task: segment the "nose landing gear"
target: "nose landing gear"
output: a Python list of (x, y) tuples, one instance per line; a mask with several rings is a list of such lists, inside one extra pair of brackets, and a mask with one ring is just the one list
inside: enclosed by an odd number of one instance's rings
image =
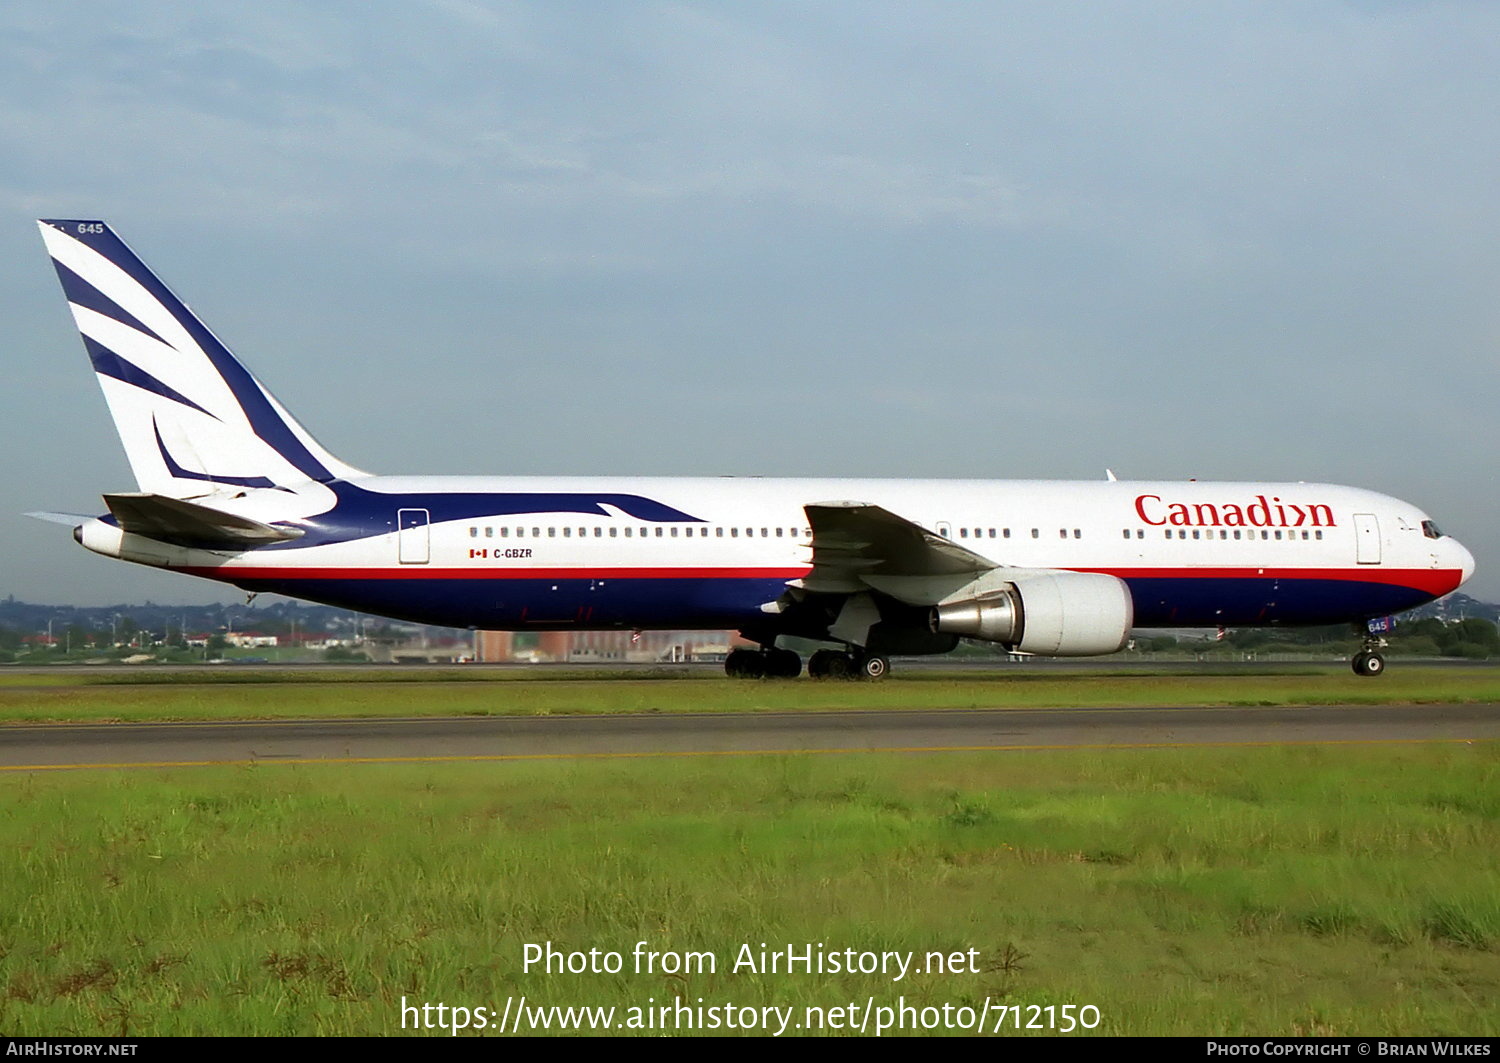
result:
[(1387, 647), (1388, 643), (1384, 638), (1370, 632), (1362, 632), (1362, 650), (1351, 658), (1351, 666), (1354, 673), (1362, 677), (1374, 677), (1383, 674), (1386, 666), (1385, 658), (1379, 651)]
[(1383, 655), (1373, 649), (1368, 648), (1356, 654), (1351, 661), (1352, 670), (1357, 675), (1363, 677), (1374, 677), (1383, 674), (1386, 665)]

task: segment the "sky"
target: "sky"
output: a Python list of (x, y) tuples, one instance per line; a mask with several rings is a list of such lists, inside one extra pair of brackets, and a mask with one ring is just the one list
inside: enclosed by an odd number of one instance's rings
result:
[(1500, 379), (1500, 5), (1487, 2), (676, 3), (435, 1), (286, 3), (11, 0), (0, 9), (0, 303), (5, 378), (0, 393), (0, 596), (63, 604), (226, 602), (236, 591), (91, 555), (26, 510), (101, 511), (100, 493), (135, 488), (34, 224), (36, 217), (105, 218), (330, 450), (357, 467), (385, 473), (962, 477), (1307, 480), (1359, 485), (1415, 502), (1476, 553), (1479, 573), (1465, 591), (1500, 601), (1494, 452)]

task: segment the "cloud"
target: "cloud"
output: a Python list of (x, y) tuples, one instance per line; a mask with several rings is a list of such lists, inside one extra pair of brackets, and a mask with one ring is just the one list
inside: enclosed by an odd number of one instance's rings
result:
[[(90, 424), (0, 481), (34, 508), (88, 504), (124, 466), (79, 447), (113, 448), (29, 222), (34, 216), (105, 214), (211, 318), (311, 427), (375, 467), (440, 470), (750, 471), (994, 475), (1094, 475), (1105, 456), (1138, 474), (1290, 476), (1305, 470), (1398, 493), (1413, 486), (1446, 527), (1478, 540), (1482, 572), (1500, 569), (1500, 532), (1475, 485), (1490, 472), (1451, 437), (1492, 424), (1497, 402), (1500, 179), (1500, 7), (1472, 4), (904, 4), (480, 3), (65, 5), (19, 0), (0, 8), (0, 244), (0, 304), (29, 383)], [(24, 406), (0, 420), (13, 453), (55, 436), (46, 409)], [(386, 430), (420, 392), (441, 430)], [(493, 433), (507, 443), (499, 453), (468, 445)]]

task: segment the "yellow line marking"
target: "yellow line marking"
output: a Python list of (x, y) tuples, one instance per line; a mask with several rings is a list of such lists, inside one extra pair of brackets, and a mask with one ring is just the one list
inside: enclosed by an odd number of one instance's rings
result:
[(393, 764), (670, 758), (823, 755), (887, 753), (930, 753), (1209, 748), (1261, 748), (1322, 745), (1471, 744), (1495, 741), (1491, 738), (1408, 738), (1404, 739), (1347, 739), (1184, 743), (1180, 742), (911, 747), (851, 747), (847, 748), (637, 752), (441, 755), (406, 757), (280, 757), (220, 760), (22, 765), (0, 765), (0, 772), (19, 772), (90, 769), (171, 768), (222, 766), (360, 764)]

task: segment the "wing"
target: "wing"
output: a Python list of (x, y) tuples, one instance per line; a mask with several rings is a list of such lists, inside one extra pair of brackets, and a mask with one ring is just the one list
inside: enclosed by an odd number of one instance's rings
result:
[(804, 506), (812, 532), (812, 572), (792, 585), (814, 594), (854, 594), (876, 590), (909, 604), (933, 604), (985, 572), (1000, 566), (994, 561), (879, 506), (860, 502), (825, 502)]
[(827, 624), (814, 638), (828, 638), (880, 652), (945, 652), (962, 636), (1009, 645), (1024, 652), (1060, 656), (1084, 656), (1114, 652), (1124, 644), (1133, 620), (1133, 601), (1125, 582), (1106, 574), (1005, 566), (876, 505), (856, 502), (827, 502), (804, 506), (812, 531), (812, 570), (765, 611), (788, 614), (788, 621), (807, 625), (811, 615)]

